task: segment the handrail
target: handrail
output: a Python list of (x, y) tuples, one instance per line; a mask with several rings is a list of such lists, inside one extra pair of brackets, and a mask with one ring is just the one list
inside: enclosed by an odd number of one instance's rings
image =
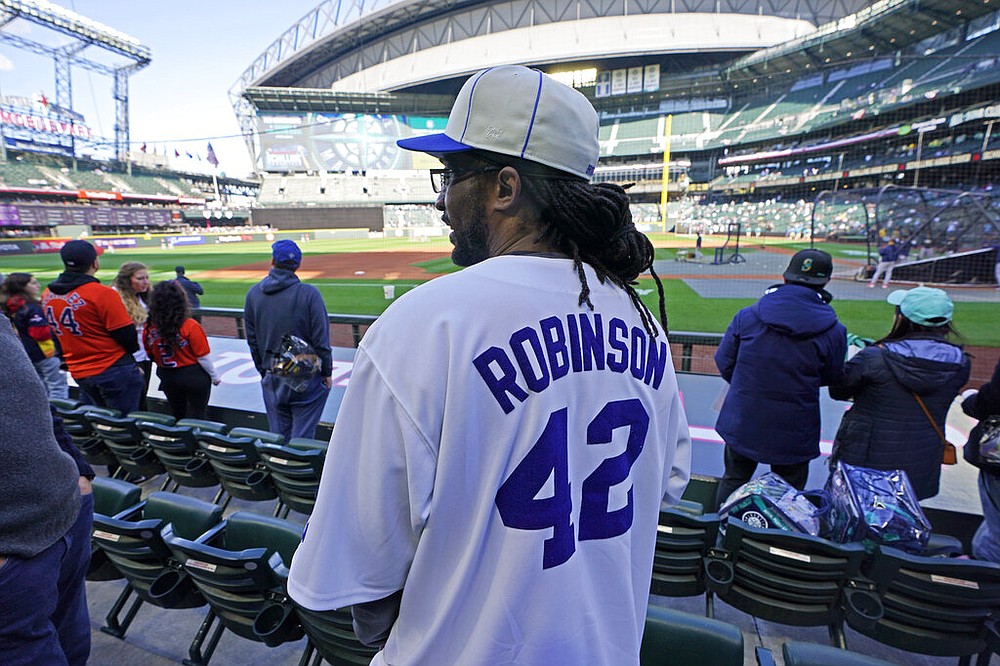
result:
[[(668, 334), (668, 339), (670, 343), (681, 345), (681, 353), (680, 366), (681, 371), (690, 371), (694, 346), (708, 346), (717, 347), (721, 342), (724, 335), (717, 333), (711, 333), (680, 331), (673, 331)], [(327, 316), (330, 324), (351, 326), (354, 348), (358, 346), (363, 336), (362, 327), (369, 327), (379, 318), (376, 316), (333, 313), (328, 313)], [(242, 309), (234, 308), (202, 307), (194, 311), (204, 317), (217, 317), (235, 319), (237, 338), (246, 339), (243, 313)]]

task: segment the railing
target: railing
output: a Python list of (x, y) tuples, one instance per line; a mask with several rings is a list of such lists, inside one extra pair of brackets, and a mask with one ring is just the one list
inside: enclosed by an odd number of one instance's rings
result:
[[(723, 334), (691, 332), (671, 332), (668, 337), (674, 357), (675, 369), (682, 372), (695, 372), (705, 374), (716, 374), (713, 358), (715, 348), (719, 345)], [(246, 339), (243, 310), (235, 308), (217, 308), (203, 307), (199, 311), (208, 335)], [(376, 320), (378, 316), (340, 314), (328, 313), (328, 319), (331, 326), (331, 345), (336, 346), (358, 346), (365, 332)], [(704, 348), (710, 348), (707, 354)]]

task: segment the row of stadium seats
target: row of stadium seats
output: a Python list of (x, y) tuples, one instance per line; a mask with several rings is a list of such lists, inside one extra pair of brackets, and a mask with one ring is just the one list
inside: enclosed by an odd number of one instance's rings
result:
[[(136, 412), (123, 417), (104, 409), (54, 401), (76, 444), (90, 462), (151, 480), (166, 473), (164, 485), (141, 502), (142, 488), (121, 479), (100, 477), (95, 482), (97, 504), (90, 580), (127, 579), (127, 584), (105, 617), (105, 632), (122, 638), (143, 602), (166, 608), (210, 607), (189, 648), (189, 664), (206, 664), (226, 627), (241, 637), (276, 645), (309, 635), (311, 649), (330, 661), (337, 650), (361, 651), (353, 663), (366, 663), (371, 654), (354, 641), (349, 614), (319, 614), (295, 607), (284, 592), (287, 567), (301, 534), (301, 525), (246, 509), (222, 518), (232, 497), (252, 502), (279, 498), (273, 514), (286, 517), (291, 509), (308, 516), (313, 509), (327, 444), (314, 440), (294, 440), (286, 445), (278, 434), (208, 421), (181, 420), (150, 412)], [(868, 554), (860, 544), (838, 544), (807, 535), (755, 528), (731, 518), (720, 540), (720, 515), (701, 513), (701, 505), (685, 502), (661, 511), (651, 588), (652, 595), (667, 597), (705, 596), (705, 618), (713, 618), (716, 598), (755, 617), (780, 624), (828, 627), (832, 645), (845, 648), (843, 623), (881, 643), (906, 651), (943, 656), (969, 656), (997, 648), (989, 623), (1000, 614), (1000, 565), (953, 558), (909, 555), (887, 547)], [(219, 491), (211, 502), (175, 493), (181, 487), (207, 488), (219, 485)]]
[[(179, 495), (156, 491), (140, 502), (141, 487), (123, 481), (101, 477), (95, 480), (95, 514), (93, 534), (93, 554), (88, 581), (124, 580), (125, 586), (107, 613), (102, 631), (122, 639), (142, 606), (147, 603), (165, 609), (209, 608), (187, 648), (186, 665), (208, 665), (226, 629), (239, 637), (273, 647), (308, 637), (301, 663), (366, 664), (376, 651), (359, 643), (353, 632), (350, 608), (319, 612), (301, 607), (286, 594), (288, 567), (299, 540), (300, 526), (280, 519), (241, 510), (223, 519), (222, 506)], [(653, 605), (648, 610), (641, 655), (642, 666), (697, 663), (700, 657), (710, 653), (716, 666), (738, 666), (744, 663), (744, 641), (740, 629), (727, 623)], [(809, 666), (847, 664), (878, 666), (885, 663), (843, 650), (804, 643), (785, 643), (782, 647), (787, 666)], [(758, 649), (759, 664), (772, 664), (767, 650)], [(674, 524), (677, 533), (684, 527)]]
[[(767, 95), (724, 113), (699, 111), (676, 114), (672, 118), (671, 147), (673, 152), (700, 150), (743, 144), (803, 134), (850, 119), (852, 114), (864, 109), (867, 114), (876, 114), (941, 93), (978, 88), (1000, 81), (1000, 68), (996, 67), (995, 54), (1000, 43), (1000, 30), (940, 51), (932, 58), (914, 58), (894, 66), (856, 74), (836, 82)], [(617, 120), (601, 128), (599, 136), (602, 147), (601, 156), (630, 156), (662, 151), (663, 124), (660, 118)]]
[(223, 507), (194, 498), (156, 491), (137, 503), (141, 488), (124, 481), (99, 477), (94, 481), (95, 505), (92, 561), (87, 580), (105, 581), (125, 578), (126, 585), (105, 618), (104, 632), (122, 639), (144, 602), (166, 609), (209, 607), (187, 650), (186, 665), (201, 666), (208, 664), (224, 631), (273, 647), (309, 636), (303, 663), (309, 663), (314, 653), (332, 664), (366, 664), (376, 651), (359, 644), (352, 630), (350, 608), (320, 613), (297, 606), (288, 596), (285, 589), (290, 561), (300, 539), (301, 525), (247, 511), (238, 511), (223, 519)]
[(200, 196), (204, 194), (183, 178), (142, 174), (113, 173), (96, 169), (81, 168), (77, 170), (55, 165), (43, 165), (16, 159), (0, 162), (0, 185), (17, 188), (46, 188), (62, 190), (85, 190), (118, 191), (137, 194), (179, 196)]
[[(972, 655), (981, 655), (979, 664), (988, 664), (991, 653), (1000, 650), (996, 621), (1000, 620), (1000, 564), (929, 554), (936, 551), (932, 545), (920, 557), (887, 547), (876, 547), (871, 554), (859, 543), (840, 544), (805, 534), (753, 527), (730, 517), (721, 536), (719, 514), (698, 515), (684, 509), (666, 508), (661, 511), (650, 594), (670, 597), (705, 595), (706, 617), (714, 616), (714, 597), (757, 618), (790, 626), (827, 626), (833, 647), (846, 648), (844, 624), (882, 644), (917, 654), (961, 657), (966, 664)], [(939, 542), (942, 554), (955, 554), (946, 537)]]
[(107, 465), (116, 478), (149, 479), (165, 475), (160, 489), (176, 492), (181, 488), (219, 488), (213, 501), (225, 508), (233, 498), (254, 502), (278, 500), (272, 512), (286, 518), (291, 510), (307, 515), (312, 512), (327, 448), (327, 442), (305, 438), (295, 438), (286, 443), (282, 435), (252, 428), (230, 428), (224, 423), (193, 419), (175, 420), (167, 415), (151, 412), (134, 412), (122, 417), (114, 410), (56, 400), (54, 404), (76, 446), (92, 465)]

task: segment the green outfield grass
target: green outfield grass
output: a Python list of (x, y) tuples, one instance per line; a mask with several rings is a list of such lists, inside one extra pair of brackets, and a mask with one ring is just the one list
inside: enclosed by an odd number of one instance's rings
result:
[[(246, 292), (256, 279), (209, 278), (198, 276), (199, 272), (268, 261), (270, 251), (268, 242), (191, 246), (169, 250), (128, 249), (102, 255), (99, 277), (105, 284), (110, 283), (121, 264), (127, 261), (140, 261), (149, 266), (152, 282), (174, 278), (174, 265), (185, 265), (189, 277), (200, 282), (205, 289), (203, 304), (209, 307), (242, 308)], [(680, 280), (664, 280), (668, 316), (671, 330), (723, 333), (737, 310), (753, 303), (753, 299), (732, 298), (704, 299)], [(362, 278), (346, 280), (319, 279), (308, 281), (319, 288), (330, 313), (380, 315), (391, 302), (384, 298), (382, 285), (395, 284), (397, 297), (418, 285), (417, 280), (367, 280)], [(838, 299), (832, 304), (850, 332), (866, 337), (877, 338), (888, 332), (892, 310), (882, 301), (855, 301)], [(998, 308), (996, 304), (958, 302), (954, 321), (969, 345), (1000, 346), (1000, 327), (996, 326)], [(301, 245), (305, 255), (396, 249), (447, 251), (451, 246), (443, 239), (416, 244), (406, 239), (317, 240)], [(22, 271), (34, 273), (43, 285), (55, 278), (61, 270), (58, 254), (0, 256), (0, 273)], [(666, 235), (653, 234), (652, 241), (658, 245), (657, 255), (666, 259), (675, 258), (677, 248), (691, 246), (690, 239), (678, 240)], [(818, 246), (837, 257), (861, 259), (857, 253), (864, 246), (818, 242)], [(433, 275), (459, 270), (448, 258), (426, 260), (417, 264)], [(639, 280), (642, 298), (655, 313), (657, 307), (655, 285), (650, 278)], [(792, 250), (808, 247), (808, 243), (789, 243), (782, 240), (778, 242)], [(756, 251), (752, 245), (746, 252)]]

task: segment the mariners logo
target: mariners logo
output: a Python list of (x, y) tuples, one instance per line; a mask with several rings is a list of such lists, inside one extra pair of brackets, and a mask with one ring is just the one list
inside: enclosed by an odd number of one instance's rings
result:
[(761, 513), (754, 511), (747, 511), (741, 516), (741, 520), (749, 526), (754, 528), (763, 529), (769, 528), (769, 523), (766, 517)]
[(810, 272), (811, 270), (813, 261), (812, 258), (806, 258), (803, 262), (801, 268), (802, 272)]

